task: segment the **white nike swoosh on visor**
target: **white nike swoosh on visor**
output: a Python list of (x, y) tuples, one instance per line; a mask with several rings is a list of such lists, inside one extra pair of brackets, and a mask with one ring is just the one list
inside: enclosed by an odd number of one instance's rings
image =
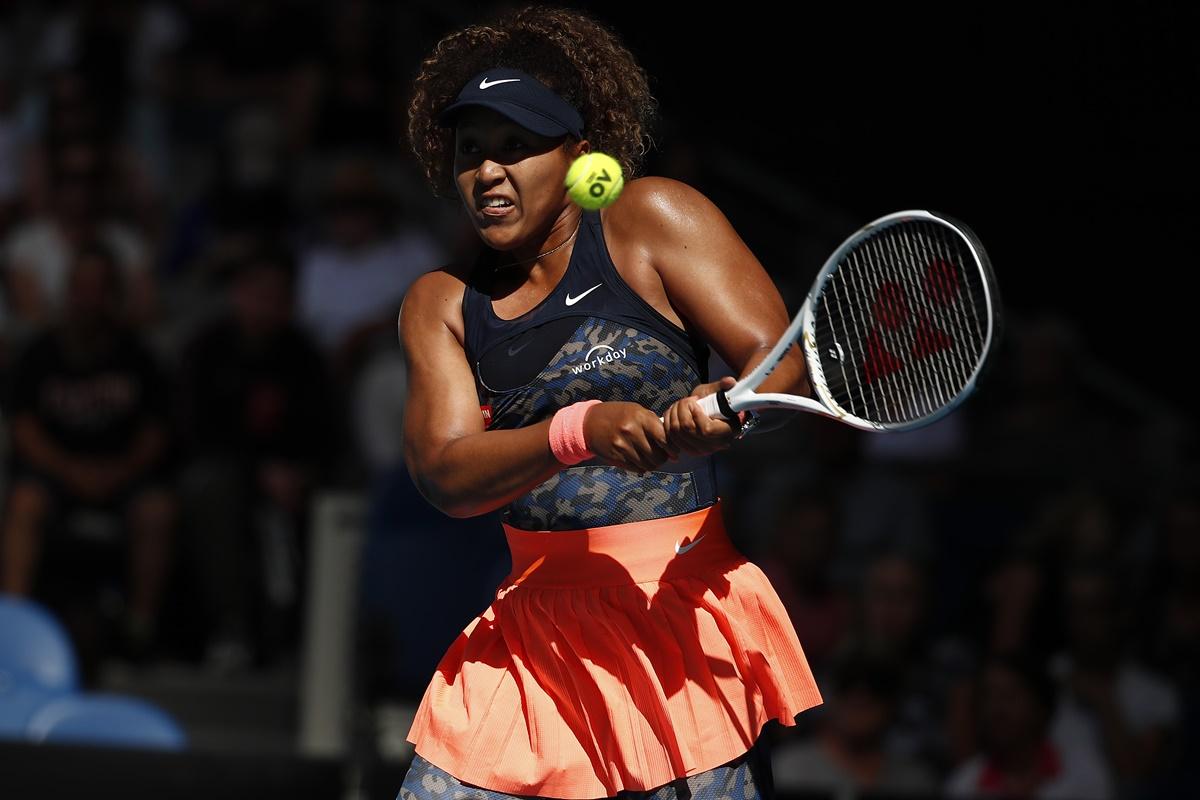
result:
[(705, 538), (706, 534), (699, 537), (690, 543), (682, 546), (677, 542), (675, 545), (675, 550), (676, 554), (682, 554), (686, 553), (696, 546), (701, 541)]
[(489, 82), (486, 78), (481, 81), (479, 86), (480, 90), (489, 88), (492, 86), (508, 82), (519, 82), (521, 79), (504, 79), (492, 81)]
[(601, 283), (596, 285), (585, 291), (576, 297), (570, 297), (569, 291), (565, 299), (565, 303), (567, 306), (571, 306), (580, 301), (589, 294), (604, 284)]

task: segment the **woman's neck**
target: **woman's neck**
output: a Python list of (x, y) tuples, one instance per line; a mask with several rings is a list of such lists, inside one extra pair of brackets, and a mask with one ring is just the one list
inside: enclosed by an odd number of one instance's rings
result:
[(504, 270), (518, 270), (530, 275), (539, 267), (543, 267), (553, 263), (560, 263), (559, 259), (550, 262), (550, 259), (566, 250), (569, 257), (569, 247), (576, 237), (582, 222), (582, 209), (578, 209), (577, 213), (566, 212), (558, 217), (545, 237), (539, 237), (540, 241), (536, 246), (520, 247), (498, 254), (494, 262), (493, 269), (498, 272)]

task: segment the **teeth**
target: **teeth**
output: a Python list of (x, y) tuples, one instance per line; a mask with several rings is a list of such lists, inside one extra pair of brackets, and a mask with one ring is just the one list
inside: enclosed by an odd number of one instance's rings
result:
[(512, 204), (502, 198), (501, 198), (489, 198), (484, 201), (484, 207), (507, 206)]

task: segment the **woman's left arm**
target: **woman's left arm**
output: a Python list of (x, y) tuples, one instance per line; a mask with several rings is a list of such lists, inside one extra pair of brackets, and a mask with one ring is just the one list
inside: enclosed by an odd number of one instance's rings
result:
[[(682, 182), (658, 177), (639, 179), (626, 188), (632, 211), (636, 211), (636, 234), (648, 260), (657, 273), (672, 309), (732, 367), (739, 379), (750, 371), (771, 349), (790, 323), (789, 312), (770, 277), (722, 212), (702, 193)], [(736, 430), (723, 420), (710, 418), (700, 408), (695, 399), (734, 385), (730, 378), (696, 387), (690, 396), (674, 403), (663, 416), (668, 440), (684, 453), (705, 454), (727, 447), (736, 439)], [(764, 383), (760, 391), (808, 395), (809, 389), (804, 360), (798, 348), (794, 348)]]

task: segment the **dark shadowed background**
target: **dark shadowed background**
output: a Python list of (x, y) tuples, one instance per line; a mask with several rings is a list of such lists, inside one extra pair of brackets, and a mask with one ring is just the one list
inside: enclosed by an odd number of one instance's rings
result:
[[(518, 5), (374, 0), (62, 0), (0, 4), (0, 602), (0, 796), (395, 797), (412, 752), (403, 737), (437, 660), (507, 572), (498, 518), (450, 521), (417, 495), (400, 456), (405, 376), (394, 324), (406, 288), (421, 272), (472, 254), (477, 238), (456, 206), (434, 201), (405, 142), (406, 108), (421, 57), (446, 33)], [(720, 484), (737, 544), (767, 572), (794, 621), (828, 703), (788, 727), (770, 726), (778, 788), (793, 797), (995, 796), (1027, 779), (1029, 796), (1167, 798), (1196, 795), (1200, 708), (1200, 475), (1186, 326), (1196, 314), (1192, 284), (1199, 70), (1194, 6), (1017, 9), (1011, 5), (606, 3), (571, 3), (613, 28), (646, 69), (662, 115), (645, 172), (687, 181), (718, 204), (796, 309), (828, 253), (856, 228), (889, 211), (927, 207), (966, 222), (987, 246), (1006, 308), (1006, 340), (981, 391), (946, 421), (911, 435), (868, 435), (810, 416), (742, 442), (720, 458)]]

